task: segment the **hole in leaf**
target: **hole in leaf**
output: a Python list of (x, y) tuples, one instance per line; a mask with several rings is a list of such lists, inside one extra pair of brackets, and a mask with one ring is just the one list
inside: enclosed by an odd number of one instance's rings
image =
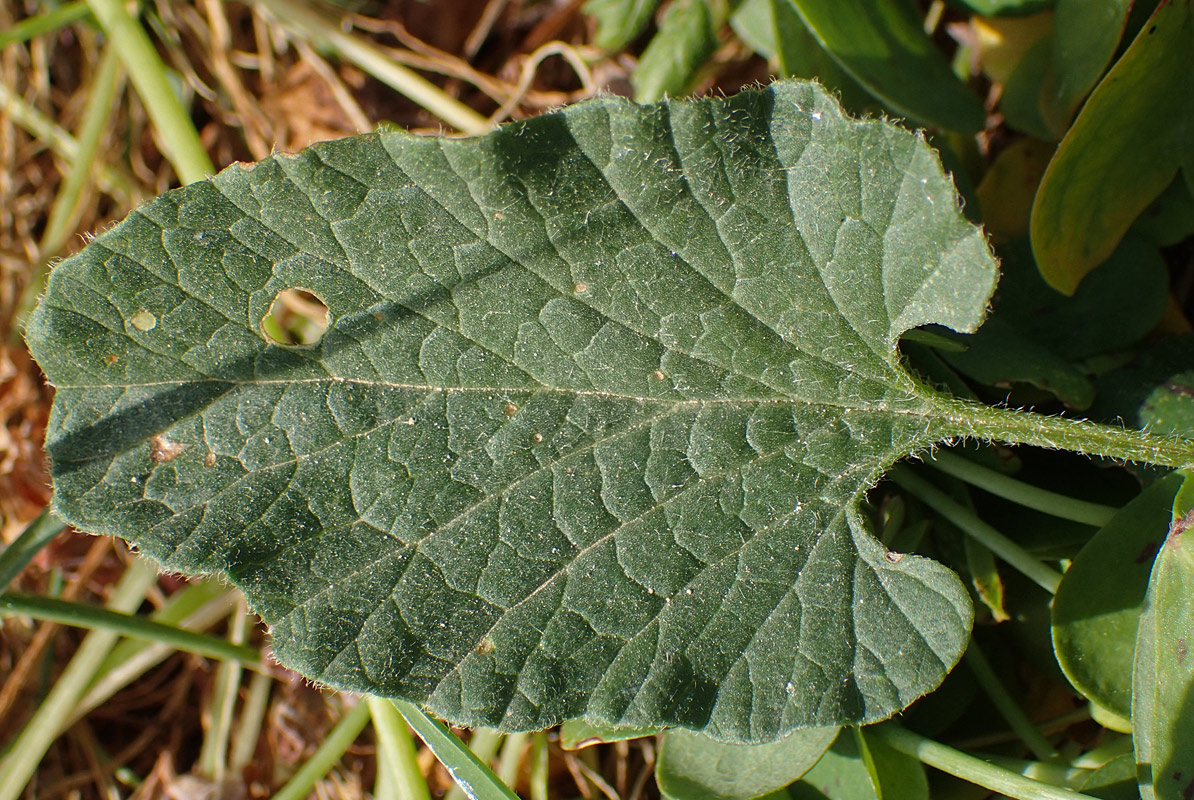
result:
[(286, 346), (310, 346), (319, 342), (328, 327), (328, 307), (319, 297), (309, 290), (297, 287), (283, 290), (277, 294), (261, 324), (263, 332), (271, 343)]
[(143, 332), (151, 330), (157, 325), (157, 319), (153, 314), (147, 311), (142, 310), (133, 315), (128, 322), (136, 329)]

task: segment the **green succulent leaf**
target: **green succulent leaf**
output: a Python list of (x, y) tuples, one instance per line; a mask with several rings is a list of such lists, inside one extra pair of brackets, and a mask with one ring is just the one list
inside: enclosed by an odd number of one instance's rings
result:
[[(448, 140), (385, 131), (229, 169), (153, 201), (56, 268), (28, 330), (29, 345), (57, 390), (48, 437), (58, 513), (81, 529), (123, 536), (172, 571), (227, 575), (271, 627), (277, 658), (314, 680), (345, 689), (414, 700), (453, 722), (509, 729), (541, 728), (572, 717), (612, 727), (684, 726), (727, 741), (771, 741), (794, 729), (884, 719), (937, 685), (963, 652), (972, 613), (955, 574), (928, 559), (890, 555), (866, 528), (858, 502), (891, 462), (943, 440), (970, 434), (1186, 463), (1190, 445), (964, 404), (919, 385), (904, 369), (895, 345), (901, 332), (929, 322), (972, 331), (983, 317), (996, 269), (982, 234), (959, 215), (956, 194), (924, 140), (879, 120), (851, 121), (817, 85), (789, 82), (734, 97), (643, 106), (604, 97), (472, 139)], [(279, 293), (301, 288), (327, 306), (327, 333), (310, 346), (276, 345), (261, 327)]]
[(1194, 794), (1194, 740), (1189, 736), (1194, 719), (1194, 659), (1189, 658), (1190, 632), (1194, 625), (1194, 597), (1189, 590), (1194, 578), (1194, 559), (1190, 530), (1194, 520), (1194, 489), (1187, 473), (1174, 501), (1172, 523), (1153, 565), (1144, 606), (1137, 633), (1131, 697), (1132, 729), (1140, 793), (1145, 800), (1184, 800)]
[(1170, 522), (1174, 498), (1183, 480), (1179, 473), (1173, 473), (1149, 486), (1115, 515), (1076, 556), (1059, 586), (1052, 605), (1052, 634), (1056, 659), (1069, 680), (1085, 696), (1122, 717), (1130, 719), (1132, 669), (1137, 630), (1154, 559)]

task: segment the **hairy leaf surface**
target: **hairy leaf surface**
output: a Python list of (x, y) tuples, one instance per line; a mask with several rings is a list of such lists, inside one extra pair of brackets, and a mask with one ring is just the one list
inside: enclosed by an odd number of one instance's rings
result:
[[(83, 529), (126, 537), (173, 571), (227, 574), (271, 627), (279, 660), (334, 687), (415, 699), (453, 722), (526, 730), (578, 716), (606, 726), (681, 726), (731, 741), (769, 741), (795, 728), (865, 722), (885, 718), (936, 686), (964, 650), (972, 611), (954, 574), (927, 559), (889, 555), (864, 527), (857, 502), (894, 460), (966, 431), (965, 419), (903, 370), (895, 345), (902, 331), (930, 322), (970, 331), (981, 321), (996, 271), (982, 235), (959, 215), (956, 193), (922, 139), (881, 121), (850, 121), (816, 85), (789, 83), (728, 98), (642, 106), (607, 97), (463, 141), (381, 132), (230, 169), (154, 200), (57, 268), (28, 332), (30, 346), (58, 391), (47, 446), (53, 459), (56, 511)], [(281, 290), (309, 290), (329, 308), (328, 331), (315, 346), (273, 345), (260, 325)]]

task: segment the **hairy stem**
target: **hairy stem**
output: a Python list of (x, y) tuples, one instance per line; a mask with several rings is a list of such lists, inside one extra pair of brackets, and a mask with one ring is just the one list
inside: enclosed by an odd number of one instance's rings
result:
[(1090, 421), (1053, 416), (1045, 416), (1012, 409), (987, 406), (938, 395), (934, 400), (937, 412), (947, 419), (948, 432), (956, 436), (1078, 452), (1090, 456), (1177, 468), (1194, 466), (1194, 440), (1173, 436), (1164, 436), (1144, 431), (1110, 426)]

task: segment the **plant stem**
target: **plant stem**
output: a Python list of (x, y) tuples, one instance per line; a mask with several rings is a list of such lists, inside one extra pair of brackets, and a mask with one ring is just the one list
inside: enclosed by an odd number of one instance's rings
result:
[(260, 660), (260, 654), (255, 648), (234, 644), (216, 637), (185, 630), (126, 613), (43, 597), (13, 593), (0, 594), (0, 616), (19, 614), (73, 626), (106, 630), (118, 634), (170, 645), (176, 649), (212, 658), (254, 663)]
[[(115, 46), (110, 42), (104, 50), (89, 90), (87, 106), (76, 136), (77, 150), (57, 193), (43, 233), (38, 243), (38, 257), (42, 262), (60, 250), (75, 226), (80, 198), (87, 183), (105, 130), (109, 127), (113, 111), (112, 107), (120, 84), (120, 60)], [(40, 294), (40, 282), (30, 282)]]
[(482, 133), (490, 127), (487, 119), (469, 107), (444, 92), (432, 83), (408, 68), (395, 62), (379, 47), (368, 41), (347, 32), (298, 0), (255, 0), (256, 4), (268, 10), (279, 23), (315, 43), (330, 48), (343, 58), (410, 99), (428, 111), (466, 134)]
[(165, 68), (144, 29), (129, 13), (121, 0), (87, 0), (94, 15), (103, 27), (124, 64), (130, 79), (144, 103), (157, 132), (157, 139), (163, 153), (173, 166), (182, 183), (187, 184), (203, 179), (215, 171), (189, 116), (168, 82)]
[(86, 17), (90, 12), (84, 0), (77, 0), (38, 15), (26, 18), (7, 29), (0, 32), (0, 50), (12, 43), (27, 41), (41, 35), (53, 32)]
[(0, 591), (8, 587), (30, 561), (65, 528), (65, 523), (51, 513), (49, 509), (45, 509), (13, 542), (0, 552)]
[(976, 642), (972, 641), (965, 654), (965, 659), (980, 686), (1012, 729), (1037, 758), (1045, 762), (1057, 759), (1057, 753), (1054, 747), (1037, 729), (1021, 708), (1015, 701), (997, 676)]
[(893, 748), (953, 776), (1017, 800), (1096, 800), (1089, 796), (1028, 778), (997, 766), (906, 730), (893, 723), (884, 723), (868, 729)]
[(361, 699), (336, 725), (329, 733), (316, 751), (278, 792), (273, 795), (273, 800), (305, 800), (316, 783), (330, 771), (333, 766), (343, 755), (368, 723), (370, 719), (370, 711), (367, 703)]
[(935, 486), (904, 465), (896, 465), (889, 470), (888, 477), (896, 483), (988, 548), (1007, 563), (1031, 579), (1047, 591), (1055, 593), (1062, 575), (1032, 556), (1017, 544), (980, 519)]
[[(126, 638), (114, 646), (97, 669), (95, 677), (63, 726), (64, 730), (176, 651), (167, 644)], [(234, 604), (232, 593), (214, 581), (192, 583), (170, 597), (166, 605), (150, 615), (150, 620), (190, 630), (205, 630), (228, 616)]]
[(233, 747), (229, 762), (230, 769), (235, 773), (239, 773), (254, 760), (258, 740), (264, 719), (274, 678), (267, 673), (259, 672), (252, 675), (233, 743)]
[[(58, 737), (61, 721), (70, 715), (76, 703), (92, 679), (99, 665), (118, 637), (116, 630), (92, 630), (85, 638), (50, 692), (18, 736), (0, 766), (0, 800), (17, 800), (51, 744)], [(124, 614), (133, 611), (141, 605), (147, 592), (157, 579), (156, 568), (146, 559), (136, 559), (130, 565), (116, 586), (107, 605), (111, 612)]]
[[(234, 713), (242, 677), (242, 669), (239, 661), (225, 659), (218, 667), (208, 711), (209, 723), (206, 729), (196, 769), (199, 774), (209, 778), (218, 784), (224, 781), (228, 767), (228, 747), (231, 735)], [(229, 622), (228, 641), (234, 645), (241, 645), (247, 636), (253, 620), (248, 613), (242, 597), (233, 609)]]
[(1057, 517), (1097, 527), (1105, 526), (1117, 512), (1116, 508), (1055, 493), (1007, 476), (947, 451), (936, 451), (925, 458), (925, 463), (959, 479), (1014, 503)]
[(529, 780), (531, 800), (548, 800), (549, 796), (549, 757), (547, 737), (545, 732), (534, 733), (530, 755), (530, 769)]
[(507, 785), (513, 787), (517, 781), (523, 758), (529, 734), (523, 732), (507, 735), (503, 744), (497, 770), (498, 777)]
[(400, 800), (430, 800), (430, 791), (418, 765), (417, 752), (411, 732), (405, 721), (394, 705), (384, 698), (368, 697), (368, 703), (378, 741), (379, 756), (384, 753), (383, 764), (391, 774), (393, 793)]
[(1177, 468), (1194, 467), (1194, 439), (1154, 434), (1146, 431), (1115, 427), (1085, 420), (1035, 414), (1013, 409), (987, 406), (938, 394), (934, 398), (935, 409), (946, 421), (946, 435), (1072, 451), (1091, 456)]

